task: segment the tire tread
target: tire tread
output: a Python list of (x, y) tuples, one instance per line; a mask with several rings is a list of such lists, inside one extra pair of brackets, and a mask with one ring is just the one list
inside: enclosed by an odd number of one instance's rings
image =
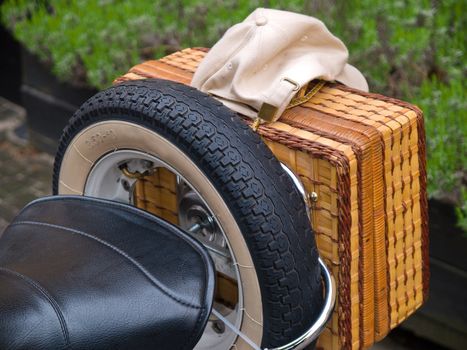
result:
[(289, 177), (282, 169), (277, 159), (257, 135), (233, 112), (211, 97), (189, 86), (163, 80), (149, 79), (121, 83), (99, 93), (84, 103), (74, 115), (65, 129), (60, 140), (54, 166), (53, 191), (57, 195), (61, 162), (68, 146), (76, 134), (90, 124), (122, 116), (127, 120), (146, 126), (161, 134), (192, 158), (210, 179), (227, 204), (242, 231), (252, 256), (260, 284), (263, 307), (263, 347), (273, 347), (282, 345), (300, 335), (316, 318), (322, 303), (321, 283), (317, 249), (303, 202)]

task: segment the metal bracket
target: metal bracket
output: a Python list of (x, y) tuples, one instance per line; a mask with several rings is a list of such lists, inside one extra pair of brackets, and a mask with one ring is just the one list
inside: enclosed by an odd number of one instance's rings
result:
[[(319, 262), (325, 290), (324, 306), (319, 316), (310, 328), (299, 337), (287, 344), (274, 348), (265, 348), (264, 350), (299, 350), (303, 349), (315, 341), (324, 329), (331, 317), (334, 309), (336, 297), (336, 287), (334, 279), (327, 267), (321, 258), (318, 258)], [(211, 312), (217, 317), (229, 328), (241, 338), (255, 350), (262, 350), (262, 349), (243, 333), (239, 330), (216, 310), (214, 308)]]
[(280, 162), (281, 166), (283, 169), (291, 179), (297, 189), (301, 195), (304, 201), (307, 211), (308, 218), (311, 219), (310, 214), (311, 205), (309, 196), (307, 194), (304, 186), (302, 182), (298, 176), (286, 165), (284, 163)]
[[(305, 348), (318, 338), (331, 318), (334, 309), (336, 298), (336, 286), (335, 281), (332, 275), (322, 259), (319, 257), (318, 259), (321, 271), (324, 287), (325, 294), (324, 299), (324, 305), (319, 316), (310, 328), (299, 337), (285, 345), (274, 348), (266, 348), (262, 350), (300, 350)], [(306, 205), (308, 216), (310, 215), (310, 203), (302, 182), (293, 172), (293, 171), (284, 164), (280, 163), (285, 172), (287, 173), (302, 196)], [(261, 348), (257, 345), (243, 333), (240, 331), (217, 311), (213, 309), (212, 311), (221, 321), (255, 350), (261, 350)]]
[[(336, 288), (334, 279), (322, 259), (319, 257), (319, 261), (322, 276), (325, 287), (325, 301), (323, 309), (320, 315), (316, 321), (308, 331), (298, 338), (286, 345), (272, 349), (264, 349), (267, 350), (289, 350), (293, 349), (297, 350), (302, 349), (317, 339), (320, 334), (331, 317), (334, 308), (336, 297)], [(281, 162), (281, 165), (284, 170), (289, 176), (301, 195), (306, 205), (308, 218), (310, 218), (310, 211), (312, 206), (310, 202), (310, 198), (307, 194), (304, 185), (298, 176), (287, 166)]]
[(325, 290), (324, 306), (318, 318), (308, 330), (299, 337), (287, 344), (282, 346), (264, 350), (299, 350), (303, 349), (315, 341), (324, 329), (331, 317), (334, 309), (336, 297), (336, 285), (333, 277), (321, 258), (319, 258), (319, 262)]

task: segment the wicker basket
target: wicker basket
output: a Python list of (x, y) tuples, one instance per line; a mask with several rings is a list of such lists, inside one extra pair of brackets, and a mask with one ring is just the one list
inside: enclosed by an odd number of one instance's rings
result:
[[(328, 83), (307, 102), (287, 110), (278, 122), (261, 125), (257, 131), (279, 160), (288, 165), (302, 180), (307, 191), (317, 193), (318, 199), (312, 210), (312, 222), (320, 254), (331, 268), (338, 283), (338, 297), (334, 317), (318, 341), (318, 347), (329, 349), (367, 348), (380, 339), (415, 311), (427, 298), (429, 276), (428, 263), (428, 239), (424, 128), (421, 110), (410, 104), (380, 95), (365, 93), (337, 84)], [(114, 82), (147, 78), (162, 78), (189, 84), (194, 72), (208, 49), (195, 48), (181, 51), (156, 61), (149, 61), (136, 66)], [(167, 203), (151, 211), (161, 215), (165, 211), (170, 222), (176, 220), (172, 199), (168, 198), (175, 182), (154, 175), (152, 180), (145, 181), (138, 190), (155, 192), (156, 200), (165, 190)], [(152, 204), (143, 199), (141, 206), (149, 210)], [(246, 117), (244, 122), (251, 123)]]

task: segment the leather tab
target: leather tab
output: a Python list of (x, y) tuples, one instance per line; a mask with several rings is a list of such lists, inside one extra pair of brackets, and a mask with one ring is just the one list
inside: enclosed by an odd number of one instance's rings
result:
[(272, 105), (267, 103), (263, 103), (258, 113), (258, 117), (263, 120), (267, 122), (272, 122), (277, 119), (276, 117), (277, 111), (278, 113), (278, 108)]

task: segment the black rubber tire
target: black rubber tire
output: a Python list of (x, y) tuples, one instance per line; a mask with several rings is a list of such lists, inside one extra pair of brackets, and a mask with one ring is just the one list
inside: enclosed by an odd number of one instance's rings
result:
[(257, 135), (233, 112), (211, 97), (191, 87), (169, 81), (152, 79), (120, 83), (97, 94), (84, 103), (71, 119), (60, 140), (54, 166), (53, 191), (57, 195), (60, 168), (65, 151), (75, 135), (89, 125), (105, 120), (120, 119), (141, 125), (158, 133), (174, 144), (192, 159), (210, 180), (222, 196), (243, 233), (252, 257), (260, 285), (263, 308), (263, 332), (262, 347), (273, 347), (283, 345), (301, 335), (316, 319), (322, 305), (322, 290), (317, 250), (304, 203), (299, 193), (272, 153)]

